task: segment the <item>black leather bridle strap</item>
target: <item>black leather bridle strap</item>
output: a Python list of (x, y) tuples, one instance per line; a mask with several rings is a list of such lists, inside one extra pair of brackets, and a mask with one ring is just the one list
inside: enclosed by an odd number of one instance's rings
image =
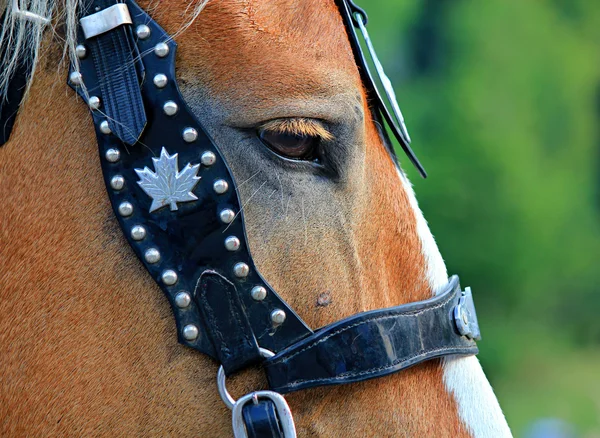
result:
[(248, 438), (285, 438), (279, 422), (275, 406), (271, 400), (259, 400), (255, 403), (248, 403), (243, 407), (242, 414)]
[(372, 311), (356, 315), (331, 325), (288, 348), (265, 362), (270, 387), (275, 391), (285, 393), (305, 388), (361, 381), (390, 374), (432, 358), (453, 354), (466, 355), (477, 354), (478, 350), (475, 341), (459, 334), (454, 318), (454, 311), (462, 294), (457, 276), (451, 278), (446, 291), (432, 299), (391, 308)]
[(227, 375), (261, 360), (258, 344), (235, 285), (222, 275), (214, 271), (204, 271), (199, 280), (195, 292), (195, 297), (205, 322), (206, 327), (216, 351), (217, 356)]
[[(134, 145), (140, 137), (145, 127), (147, 120), (140, 85), (143, 67), (130, 25), (125, 25), (86, 40), (86, 45), (90, 48), (99, 82), (98, 86), (102, 97), (101, 104), (101, 110), (105, 115), (112, 133), (127, 145)], [(121, 2), (113, 0), (97, 0), (88, 3), (87, 13), (91, 14), (97, 10), (102, 10)], [(97, 91), (93, 89), (88, 89), (88, 94), (93, 95)]]
[[(368, 19), (366, 12), (351, 0), (335, 0), (343, 19), (356, 62), (364, 84), (367, 90), (373, 114), (376, 120), (380, 121), (382, 116), (391, 129), (392, 133), (402, 148), (409, 159), (424, 178), (428, 175), (410, 145), (410, 141), (403, 133), (385, 103), (382, 92), (378, 89), (375, 79), (371, 72), (364, 49), (360, 41), (356, 30), (358, 26), (355, 14), (360, 14), (366, 24)], [(389, 140), (384, 142), (394, 162), (398, 165), (397, 156)]]

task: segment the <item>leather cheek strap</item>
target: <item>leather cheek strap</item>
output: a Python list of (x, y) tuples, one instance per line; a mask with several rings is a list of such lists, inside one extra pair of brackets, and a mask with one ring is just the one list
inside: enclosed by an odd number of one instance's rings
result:
[(465, 355), (476, 354), (478, 350), (475, 341), (459, 334), (454, 321), (453, 312), (462, 294), (457, 277), (452, 277), (445, 292), (432, 299), (391, 308), (362, 313), (333, 324), (288, 348), (265, 362), (268, 379), (272, 390), (283, 393), (311, 387), (346, 383), (365, 380), (390, 374), (432, 358), (454, 354)]
[(271, 400), (261, 400), (256, 403), (247, 403), (242, 410), (242, 414), (248, 438), (283, 438), (284, 435), (278, 420), (275, 406)]
[(219, 360), (227, 375), (261, 360), (260, 350), (234, 284), (215, 271), (204, 271), (198, 281), (195, 292), (195, 297), (202, 314)]

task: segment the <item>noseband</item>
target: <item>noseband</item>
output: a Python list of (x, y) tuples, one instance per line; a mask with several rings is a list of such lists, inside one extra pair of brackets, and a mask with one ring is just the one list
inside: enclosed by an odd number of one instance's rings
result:
[[(225, 158), (184, 101), (176, 83), (175, 66), (176, 43), (133, 1), (98, 0), (86, 3), (80, 19), (77, 52), (80, 64), (71, 70), (68, 83), (88, 103), (94, 123), (108, 195), (120, 225), (131, 247), (169, 300), (174, 313), (179, 342), (210, 356), (220, 363), (217, 388), (226, 405), (232, 409), (235, 437), (296, 437), (291, 411), (281, 394), (312, 387), (356, 382), (390, 374), (430, 359), (448, 355), (470, 355), (479, 352), (475, 342), (480, 336), (470, 288), (462, 291), (457, 276), (452, 277), (440, 295), (427, 300), (358, 314), (313, 331), (261, 276), (250, 253), (238, 189)], [(368, 95), (374, 118), (384, 119), (413, 163), (425, 174), (409, 145), (410, 141), (392, 90), (375, 55), (366, 30), (366, 14), (349, 0), (337, 0)], [(234, 401), (225, 388), (225, 377), (256, 363), (263, 363), (271, 390), (254, 392)], [(383, 93), (378, 89), (359, 41), (359, 29), (383, 86)], [(383, 102), (382, 93), (393, 102), (389, 110)]]

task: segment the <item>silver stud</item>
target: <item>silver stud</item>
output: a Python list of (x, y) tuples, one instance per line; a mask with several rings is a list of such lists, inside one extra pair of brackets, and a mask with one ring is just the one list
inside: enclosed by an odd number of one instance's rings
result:
[(120, 157), (120, 151), (115, 148), (111, 148), (106, 151), (105, 156), (106, 160), (110, 162), (111, 163), (115, 163), (119, 161)]
[(240, 247), (240, 241), (237, 237), (233, 236), (230, 236), (225, 239), (225, 248), (229, 251), (237, 251)]
[(202, 154), (201, 159), (201, 163), (205, 166), (210, 166), (214, 164), (216, 160), (216, 156), (213, 152), (209, 151), (207, 151)]
[(77, 71), (73, 71), (69, 76), (69, 81), (74, 85), (79, 86), (83, 84), (83, 78), (81, 73)]
[(88, 105), (92, 110), (96, 110), (99, 109), (101, 102), (99, 97), (95, 96), (91, 96), (88, 101)]
[(235, 218), (235, 214), (233, 210), (229, 209), (224, 209), (219, 213), (219, 217), (222, 222), (226, 224), (227, 224), (231, 223), (234, 219)]
[(249, 266), (243, 262), (239, 262), (234, 266), (233, 271), (234, 275), (239, 278), (246, 278), (249, 273)]
[(153, 264), (159, 262), (161, 257), (159, 251), (155, 248), (150, 248), (146, 250), (144, 254), (144, 258), (148, 263)]
[(83, 45), (77, 45), (75, 49), (76, 55), (79, 59), (82, 59), (86, 57), (87, 55), (87, 50), (85, 46)]
[(168, 80), (166, 75), (159, 73), (154, 76), (153, 81), (154, 85), (158, 88), (164, 88), (167, 84)]
[(140, 241), (144, 239), (146, 236), (146, 230), (143, 226), (139, 225), (135, 225), (131, 230), (131, 238), (136, 241)]
[(191, 298), (189, 294), (186, 292), (179, 292), (175, 297), (175, 303), (177, 307), (181, 308), (185, 308), (189, 306), (191, 302)]
[(178, 280), (178, 276), (176, 272), (172, 270), (168, 270), (164, 271), (161, 277), (162, 280), (165, 285), (170, 286), (174, 285), (177, 281)]
[(111, 178), (110, 185), (112, 189), (117, 190), (122, 190), (124, 186), (125, 182), (124, 177), (121, 175), (116, 175)]
[(194, 325), (189, 324), (191, 325), (186, 325), (183, 329), (182, 333), (184, 338), (188, 341), (193, 341), (197, 339), (199, 334), (198, 328)]
[(162, 58), (163, 57), (167, 56), (169, 52), (169, 47), (166, 43), (162, 42), (160, 43), (159, 43), (155, 46), (154, 51), (157, 56)]
[(175, 115), (178, 111), (178, 105), (173, 101), (167, 101), (163, 106), (163, 111), (166, 115), (171, 116)]
[(260, 286), (255, 286), (251, 291), (251, 296), (253, 299), (257, 301), (261, 301), (265, 299), (267, 294), (267, 290), (264, 287)]
[(130, 203), (125, 201), (120, 204), (118, 208), (118, 211), (121, 216), (125, 217), (129, 216), (133, 214), (133, 205)]
[(228, 189), (228, 182), (222, 179), (218, 179), (220, 180), (215, 181), (213, 185), (213, 187), (214, 191), (218, 194), (224, 194)]
[(110, 129), (108, 121), (105, 120), (101, 122), (99, 128), (102, 133), (107, 135), (112, 133), (111, 129)]
[(146, 39), (150, 36), (151, 32), (150, 28), (146, 25), (138, 25), (136, 29), (136, 34), (138, 38), (143, 40)]
[(189, 143), (193, 142), (197, 139), (198, 135), (198, 134), (197, 130), (191, 127), (186, 127), (183, 131), (182, 135), (185, 142)]
[(278, 325), (282, 324), (285, 321), (286, 317), (286, 313), (282, 310), (280, 309), (276, 309), (271, 312), (271, 320), (274, 325)]

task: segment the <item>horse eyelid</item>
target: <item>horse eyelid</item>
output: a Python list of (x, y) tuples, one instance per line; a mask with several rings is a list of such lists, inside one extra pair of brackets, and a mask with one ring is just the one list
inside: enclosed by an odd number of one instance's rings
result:
[(298, 117), (300, 118), (287, 118), (271, 120), (259, 126), (257, 131), (267, 131), (277, 133), (290, 134), (294, 135), (315, 137), (320, 139), (323, 141), (333, 141), (335, 138), (333, 134), (327, 129), (321, 121), (313, 119)]

